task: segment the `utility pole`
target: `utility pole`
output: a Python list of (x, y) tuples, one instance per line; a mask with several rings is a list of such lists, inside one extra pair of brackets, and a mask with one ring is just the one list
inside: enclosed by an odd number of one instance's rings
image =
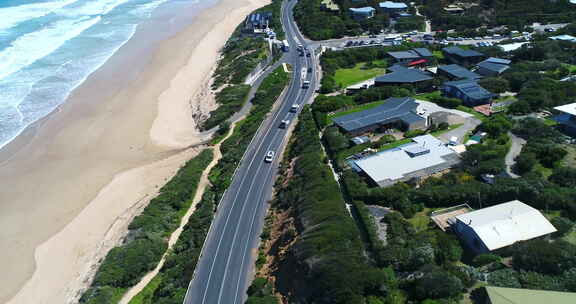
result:
[(478, 203), (480, 207), (481, 210), (482, 208), (481, 196), (480, 192), (477, 192), (478, 199)]

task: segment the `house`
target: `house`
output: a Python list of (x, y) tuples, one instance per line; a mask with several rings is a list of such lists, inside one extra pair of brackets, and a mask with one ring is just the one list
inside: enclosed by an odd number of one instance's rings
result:
[(558, 36), (557, 36), (547, 37), (552, 40), (566, 41), (571, 42), (576, 42), (576, 37), (569, 35), (560, 35)]
[(453, 218), (451, 228), (466, 245), (475, 253), (485, 253), (508, 246), (520, 241), (524, 241), (556, 232), (556, 228), (536, 209), (517, 200), (508, 202), (459, 215)]
[(484, 59), (485, 55), (477, 51), (471, 50), (466, 50), (459, 47), (451, 46), (453, 47), (447, 47), (442, 49), (443, 54), (446, 59), (452, 63), (461, 65), (466, 66), (470, 66), (478, 63)]
[(486, 304), (540, 304), (544, 303), (559, 304), (571, 304), (576, 303), (576, 293), (544, 290), (525, 289), (515, 288), (508, 288), (492, 286), (485, 286), (486, 298)]
[(339, 11), (339, 7), (337, 3), (334, 2), (334, 0), (322, 0), (321, 3), (320, 9), (324, 11), (331, 12), (337, 12)]
[(358, 172), (365, 175), (375, 184), (381, 187), (387, 187), (399, 182), (413, 181), (418, 183), (423, 179), (431, 175), (443, 172), (451, 168), (460, 162), (458, 154), (432, 135), (424, 135), (422, 136), (414, 137), (411, 142), (401, 146), (383, 151), (360, 159), (350, 161), (352, 168)]
[(389, 57), (396, 63), (410, 66), (425, 63), (423, 64), (430, 62), (434, 57), (432, 53), (426, 48), (416, 48), (406, 51), (402, 51), (388, 52), (387, 55)]
[(553, 119), (560, 124), (561, 130), (565, 133), (571, 136), (576, 137), (576, 103), (574, 103), (556, 107), (554, 109), (562, 113), (554, 117)]
[(510, 60), (503, 59), (491, 57), (477, 64), (477, 73), (484, 76), (489, 77), (493, 77), (498, 76), (508, 69), (511, 62)]
[(473, 80), (477, 80), (483, 77), (459, 65), (455, 64), (451, 64), (449, 65), (439, 66), (437, 70), (437, 75), (442, 76), (451, 80), (469, 79)]
[(347, 133), (353, 135), (358, 135), (381, 128), (389, 128), (396, 127), (408, 130), (421, 129), (427, 129), (427, 120), (416, 113), (418, 105), (412, 97), (404, 97), (402, 98), (389, 98), (381, 105), (374, 108), (346, 115), (339, 117), (333, 118), (334, 123), (342, 130)]
[(417, 91), (425, 91), (432, 87), (432, 83), (433, 77), (427, 72), (422, 71), (418, 69), (413, 69), (409, 68), (399, 65), (395, 65), (389, 68), (390, 73), (385, 74), (375, 78), (374, 86), (389, 86), (406, 85), (410, 85), (414, 86)]
[(465, 105), (473, 107), (478, 105), (490, 103), (496, 95), (491, 93), (482, 87), (474, 80), (465, 79), (465, 80), (452, 81), (446, 82), (441, 86), (442, 95), (449, 97), (457, 98), (462, 100)]
[(511, 52), (518, 49), (522, 47), (524, 45), (529, 43), (527, 42), (515, 42), (517, 43), (503, 44), (497, 45), (501, 50), (507, 53)]
[(405, 13), (409, 6), (402, 2), (384, 1), (386, 2), (381, 2), (379, 3), (379, 7), (381, 11), (388, 14), (393, 15), (400, 13)]
[(353, 18), (356, 20), (362, 20), (372, 18), (374, 17), (375, 9), (372, 7), (362, 7), (360, 8), (349, 8)]
[(464, 9), (456, 5), (452, 5), (454, 4), (444, 7), (443, 9), (447, 14), (458, 15), (463, 13), (464, 11)]
[(269, 23), (272, 17), (272, 12), (263, 12), (259, 13), (254, 13), (249, 15), (246, 19), (244, 27), (244, 32), (253, 33), (264, 33), (268, 29)]

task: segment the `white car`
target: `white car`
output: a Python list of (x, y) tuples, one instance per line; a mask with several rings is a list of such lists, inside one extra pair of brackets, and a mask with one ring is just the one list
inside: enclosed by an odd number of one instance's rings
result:
[(270, 163), (274, 160), (275, 152), (273, 151), (268, 151), (266, 154), (265, 158), (264, 159), (265, 162)]
[(293, 113), (297, 112), (298, 108), (299, 110), (299, 105), (297, 104), (293, 104), (290, 110), (290, 112), (294, 112)]
[(281, 129), (285, 129), (290, 123), (290, 120), (286, 119), (284, 120), (282, 120), (279, 126)]

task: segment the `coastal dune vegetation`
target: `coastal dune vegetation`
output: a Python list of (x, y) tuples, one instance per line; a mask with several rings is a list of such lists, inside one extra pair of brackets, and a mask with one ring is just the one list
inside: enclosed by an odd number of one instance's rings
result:
[[(262, 35), (256, 36), (249, 34), (243, 32), (244, 23), (240, 23), (235, 30), (222, 50), (221, 55), (216, 69), (213, 74), (211, 86), (215, 93), (215, 97), (216, 101), (219, 106), (215, 110), (211, 111), (207, 120), (202, 123), (201, 130), (208, 130), (220, 125), (230, 118), (237, 112), (238, 112), (247, 101), (250, 86), (243, 83), (247, 77), (258, 67), (263, 68), (272, 62), (274, 58), (280, 51), (276, 48), (270, 49), (267, 40)], [(281, 0), (275, 0), (270, 4), (265, 6), (253, 12), (272, 12), (272, 17), (269, 25), (276, 33), (279, 40), (284, 34), (281, 27), (280, 18)]]
[(90, 287), (83, 295), (80, 300), (81, 303), (113, 303), (119, 301), (126, 289), (134, 285), (149, 271), (155, 267), (167, 248), (167, 238), (178, 226), (181, 218), (189, 207), (195, 194), (203, 170), (212, 161), (213, 155), (212, 150), (206, 149), (185, 164), (171, 180), (160, 189), (158, 196), (152, 199), (140, 215), (136, 216), (130, 224), (128, 233), (121, 245), (114, 248), (106, 255), (99, 268)]
[(235, 169), (239, 164), (243, 154), (253, 137), (279, 97), (289, 81), (289, 76), (280, 66), (264, 79), (251, 102), (253, 106), (246, 118), (237, 122), (232, 134), (220, 145), (222, 157), (208, 175), (212, 186), (206, 190), (201, 200), (184, 229), (173, 249), (169, 254), (164, 265), (154, 280), (138, 295), (129, 303), (133, 304), (180, 303), (184, 300), (187, 288), (195, 268), (216, 207), (232, 180)]

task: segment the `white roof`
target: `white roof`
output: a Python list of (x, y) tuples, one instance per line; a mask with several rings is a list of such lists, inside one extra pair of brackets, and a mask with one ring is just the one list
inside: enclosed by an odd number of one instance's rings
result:
[(549, 37), (549, 39), (556, 40), (567, 41), (576, 42), (576, 37), (569, 35), (558, 35), (560, 36), (555, 36)]
[(576, 115), (576, 103), (571, 103), (573, 104), (568, 104), (560, 106), (553, 108), (555, 109), (562, 112), (572, 115)]
[(381, 8), (398, 9), (402, 9), (407, 8), (407, 6), (406, 4), (401, 2), (386, 1), (384, 2), (380, 2), (379, 5)]
[(517, 200), (474, 211), (456, 216), (457, 220), (472, 228), (490, 251), (507, 246), (519, 241), (528, 240), (557, 231), (553, 225), (537, 210)]
[[(413, 142), (400, 147), (387, 150), (378, 153), (356, 161), (355, 164), (372, 179), (376, 182), (387, 180), (395, 180), (400, 179), (405, 175), (410, 173), (442, 164), (447, 161), (441, 157), (456, 153), (447, 147), (438, 139), (430, 135), (424, 135), (412, 138)], [(414, 154), (428, 149), (431, 151), (420, 156), (411, 157), (408, 152)]]
[(497, 45), (505, 52), (510, 52), (520, 48), (523, 45), (529, 43), (527, 42), (516, 42), (518, 43), (505, 44)]

